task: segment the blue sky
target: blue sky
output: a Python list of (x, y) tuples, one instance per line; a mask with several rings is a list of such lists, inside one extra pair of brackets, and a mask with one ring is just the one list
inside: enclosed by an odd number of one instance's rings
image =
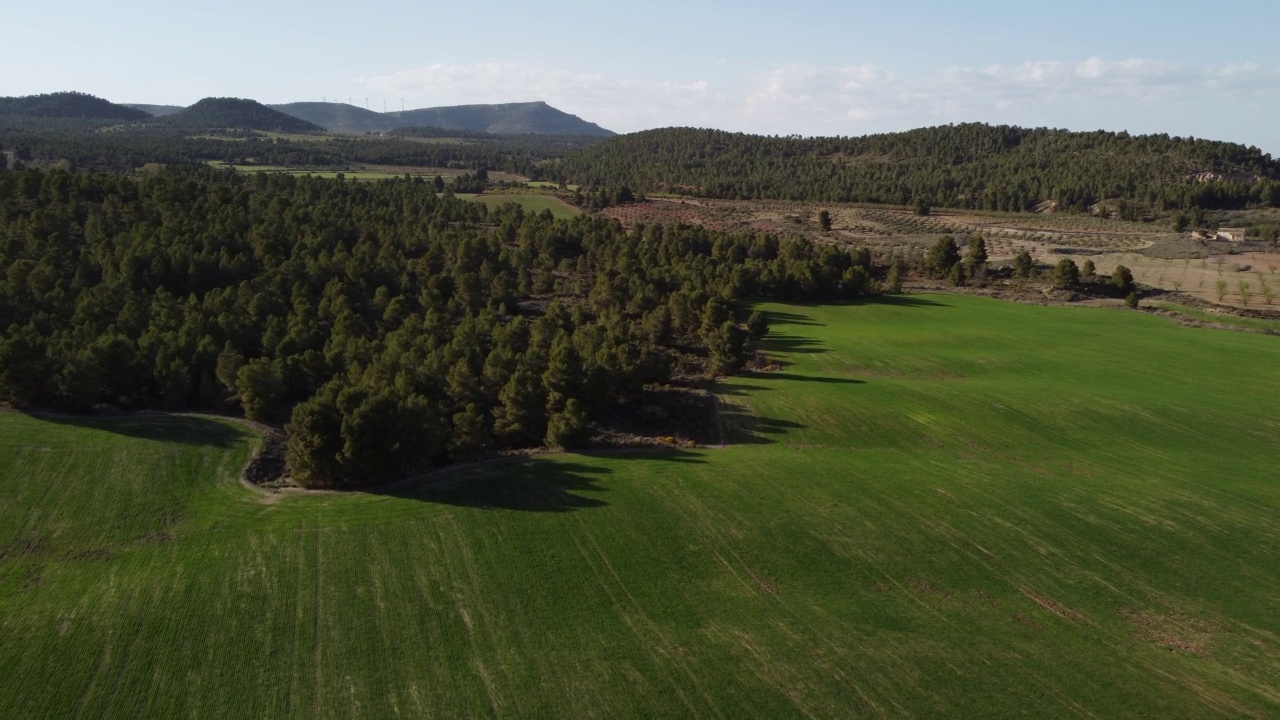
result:
[(862, 134), (965, 121), (1190, 135), (1243, 142), (1280, 156), (1280, 3), (1232, 0), (1201, 2), (952, 3), (786, 2), (554, 2), (489, 0), (477, 3), (226, 0), (197, 7), (169, 2), (63, 2), (10, 6), (2, 19), (0, 95), (78, 89), (122, 102), (187, 104), (208, 95), (251, 97), (268, 103), (352, 97), (356, 104), (416, 107), (540, 99), (620, 132), (669, 125), (691, 125), (776, 134)]

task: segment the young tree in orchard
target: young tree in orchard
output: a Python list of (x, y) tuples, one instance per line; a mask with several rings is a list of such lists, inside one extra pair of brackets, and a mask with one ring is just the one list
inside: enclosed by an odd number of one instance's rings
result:
[(1054, 270), (1053, 281), (1055, 287), (1062, 289), (1070, 289), (1076, 287), (1079, 282), (1079, 269), (1074, 261), (1069, 258), (1064, 258), (1057, 263)]

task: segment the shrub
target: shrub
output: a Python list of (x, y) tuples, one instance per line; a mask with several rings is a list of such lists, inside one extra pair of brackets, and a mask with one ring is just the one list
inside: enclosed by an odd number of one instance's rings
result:
[(1029, 279), (1034, 271), (1034, 261), (1030, 255), (1026, 250), (1020, 250), (1014, 259), (1013, 264), (1016, 277), (1024, 279)]

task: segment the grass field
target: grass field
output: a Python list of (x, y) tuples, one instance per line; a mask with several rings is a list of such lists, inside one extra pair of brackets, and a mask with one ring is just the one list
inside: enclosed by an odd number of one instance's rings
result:
[(966, 296), (920, 295), (842, 306), (764, 306), (775, 321), (765, 349), (786, 364), (781, 372), (734, 378), (722, 388), (727, 449), (626, 455), (568, 455), (485, 464), (380, 493), (265, 496), (234, 480), (251, 439), (238, 427), (203, 418), (72, 421), (0, 413), (0, 716), (11, 717), (747, 717), (920, 716), (1273, 717), (1280, 713), (1280, 385), (1277, 337), (1184, 328), (1159, 317), (1111, 309), (1022, 306)]
[(537, 194), (524, 195), (518, 194), (487, 194), (483, 195), (467, 194), (458, 194), (458, 198), (479, 202), (491, 208), (496, 208), (507, 203), (516, 203), (529, 212), (538, 213), (549, 209), (554, 217), (562, 219), (568, 219), (580, 214), (580, 210), (551, 195)]

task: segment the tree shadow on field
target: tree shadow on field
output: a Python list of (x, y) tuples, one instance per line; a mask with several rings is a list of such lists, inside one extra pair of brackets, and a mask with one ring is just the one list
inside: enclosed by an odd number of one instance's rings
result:
[(817, 303), (805, 303), (805, 307), (852, 307), (877, 305), (899, 307), (952, 307), (954, 306), (942, 300), (936, 300), (931, 297), (926, 297), (888, 294), (886, 295), (871, 295), (848, 299)]
[[(454, 470), (396, 482), (381, 488), (366, 488), (361, 491), (372, 494), (468, 508), (558, 513), (608, 506), (608, 502), (592, 495), (609, 491), (600, 481), (615, 471), (609, 466), (593, 463), (593, 455), (582, 455), (573, 460), (563, 460), (553, 457), (521, 457), (486, 461)], [(705, 461), (693, 453), (673, 449), (656, 451), (636, 450), (601, 452), (598, 456), (631, 457), (638, 461), (661, 461), (681, 463), (700, 463)]]
[[(861, 385), (866, 383), (866, 381), (854, 378), (846, 378), (800, 375), (784, 372), (769, 372), (747, 371), (734, 376), (745, 378), (763, 380), (780, 380), (809, 383)], [(771, 390), (775, 388), (756, 386), (739, 386), (739, 388), (755, 391), (760, 390)]]
[(772, 355), (776, 353), (801, 354), (820, 354), (830, 352), (821, 342), (812, 338), (796, 335), (791, 335), (771, 330), (768, 334), (757, 343), (757, 348), (767, 354)]
[(926, 298), (901, 295), (876, 295), (854, 300), (837, 302), (832, 304), (840, 306), (871, 305), (880, 305), (900, 307), (954, 307), (948, 303)]
[(229, 449), (244, 443), (252, 436), (250, 432), (233, 424), (203, 417), (163, 414), (84, 416), (37, 412), (26, 412), (28, 416), (34, 419), (54, 424), (105, 432), (142, 440)]
[(824, 323), (817, 322), (805, 315), (781, 311), (768, 310), (765, 314), (770, 324), (800, 326), (825, 327)]
[(728, 445), (737, 444), (760, 445), (777, 443), (781, 436), (793, 430), (803, 429), (808, 426), (789, 420), (760, 416), (738, 406), (722, 404), (720, 414), (721, 425), (724, 435), (721, 441)]

